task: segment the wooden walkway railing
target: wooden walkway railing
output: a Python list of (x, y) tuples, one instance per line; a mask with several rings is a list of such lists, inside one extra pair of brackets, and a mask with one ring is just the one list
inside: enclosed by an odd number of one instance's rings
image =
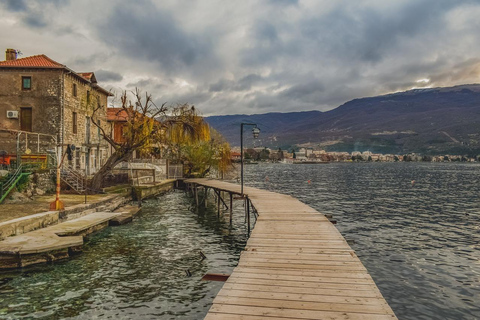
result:
[[(237, 266), (216, 297), (205, 319), (212, 320), (230, 320), (234, 319), (251, 320), (270, 319), (333, 319), (366, 320), (397, 319), (366, 269), (340, 233), (325, 216), (307, 205), (290, 196), (253, 188), (245, 188), (244, 194), (258, 213), (258, 218)], [(215, 180), (199, 179), (189, 179), (184, 182), (195, 190), (199, 187), (210, 188), (234, 194), (240, 194), (240, 186)]]

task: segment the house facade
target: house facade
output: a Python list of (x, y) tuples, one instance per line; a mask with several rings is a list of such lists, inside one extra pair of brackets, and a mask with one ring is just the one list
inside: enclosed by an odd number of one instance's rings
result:
[[(22, 58), (17, 58), (17, 51), (7, 48), (5, 61), (0, 61), (0, 129), (6, 129), (22, 132), (42, 133), (55, 136), (57, 144), (63, 148), (68, 144), (72, 144), (76, 146), (71, 164), (74, 168), (89, 174), (95, 173), (107, 159), (110, 153), (108, 144), (101, 136), (101, 130), (92, 122), (94, 121), (108, 133), (110, 128), (107, 122), (107, 112), (108, 98), (112, 94), (97, 84), (94, 73), (78, 73), (44, 55), (38, 55)], [(12, 153), (17, 151), (21, 153), (26, 151), (20, 145), (20, 150), (9, 142), (0, 140), (0, 149)]]

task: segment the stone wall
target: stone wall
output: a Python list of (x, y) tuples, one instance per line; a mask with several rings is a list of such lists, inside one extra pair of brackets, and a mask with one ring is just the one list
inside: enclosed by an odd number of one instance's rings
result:
[[(60, 113), (62, 86), (62, 71), (54, 69), (52, 70), (28, 69), (6, 69), (2, 68), (0, 71), (0, 128), (19, 130), (21, 129), (20, 120), (20, 114), (21, 108), (32, 108), (32, 131), (41, 133), (57, 135), (60, 128)], [(0, 149), (13, 153), (16, 151), (16, 137), (12, 135), (10, 140), (4, 139), (0, 142)], [(31, 90), (22, 90), (22, 76), (31, 76)], [(19, 111), (19, 119), (11, 119), (7, 118), (7, 111)], [(21, 148), (24, 148), (25, 144), (20, 144)]]
[(174, 189), (175, 183), (176, 180), (170, 179), (172, 180), (167, 180), (157, 184), (153, 185), (138, 186), (134, 186), (134, 192), (135, 200), (148, 198), (156, 196)]
[[(73, 75), (65, 75), (65, 90), (64, 94), (65, 108), (64, 121), (65, 127), (64, 138), (65, 144), (73, 144), (78, 147), (71, 165), (78, 170), (84, 170), (89, 166), (89, 173), (93, 173), (100, 168), (108, 157), (110, 149), (108, 144), (103, 138), (99, 129), (93, 122), (100, 123), (100, 125), (108, 135), (110, 132), (110, 127), (107, 122), (107, 109), (108, 98), (106, 94), (98, 90), (89, 83)], [(77, 119), (76, 134), (74, 131), (74, 112)], [(97, 107), (97, 101), (100, 101), (101, 108), (94, 111)], [(75, 96), (73, 86), (76, 85), (76, 94)]]

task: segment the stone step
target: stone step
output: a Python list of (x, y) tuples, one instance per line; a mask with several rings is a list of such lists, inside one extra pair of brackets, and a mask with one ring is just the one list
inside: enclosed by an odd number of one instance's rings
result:
[(128, 223), (132, 221), (133, 217), (141, 211), (141, 207), (127, 205), (127, 206), (120, 208), (114, 212), (119, 213), (119, 216), (115, 217), (109, 221), (109, 225), (114, 226), (122, 225)]

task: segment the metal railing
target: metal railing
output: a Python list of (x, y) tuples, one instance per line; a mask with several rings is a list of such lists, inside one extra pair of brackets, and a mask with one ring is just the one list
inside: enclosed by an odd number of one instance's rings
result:
[(0, 203), (4, 202), (3, 201), (17, 184), (23, 176), (27, 176), (31, 173), (25, 173), (24, 174), (22, 165), (20, 164), (16, 169), (16, 170), (8, 175), (6, 181), (0, 182)]
[(171, 164), (168, 167), (167, 179), (178, 179), (183, 178), (183, 164)]
[(73, 189), (79, 193), (81, 193), (85, 192), (86, 184), (86, 177), (81, 173), (77, 171), (72, 167), (68, 165), (64, 165), (61, 169), (61, 179), (66, 183)]

